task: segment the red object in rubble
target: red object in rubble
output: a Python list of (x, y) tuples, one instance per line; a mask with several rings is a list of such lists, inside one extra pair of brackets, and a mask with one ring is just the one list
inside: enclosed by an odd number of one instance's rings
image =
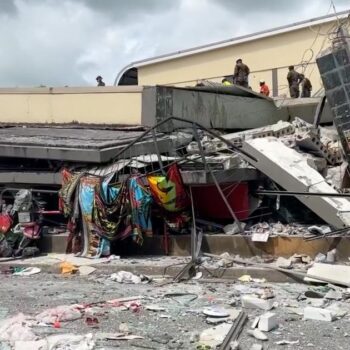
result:
[[(231, 215), (215, 185), (199, 185), (197, 186), (191, 186), (194, 204), (195, 209), (201, 218), (210, 219), (232, 219)], [(249, 208), (248, 185), (247, 183), (225, 183), (220, 185), (225, 195), (228, 202), (239, 220), (247, 219), (249, 215)]]
[(0, 233), (7, 233), (10, 229), (13, 223), (13, 221), (10, 215), (6, 214), (0, 214)]

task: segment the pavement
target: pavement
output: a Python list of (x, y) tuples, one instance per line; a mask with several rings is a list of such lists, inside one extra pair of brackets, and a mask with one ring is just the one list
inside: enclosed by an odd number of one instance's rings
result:
[[(38, 339), (49, 339), (53, 336), (69, 337), (73, 335), (81, 335), (94, 340), (90, 348), (81, 343), (80, 348), (58, 346), (54, 349), (104, 350), (113, 349), (195, 349), (200, 344), (204, 344), (209, 340), (203, 341), (203, 331), (212, 328), (204, 313), (205, 309), (228, 312), (231, 318), (225, 321), (224, 325), (229, 328), (241, 309), (250, 317), (245, 325), (239, 338), (240, 349), (251, 349), (253, 344), (262, 344), (264, 349), (349, 349), (350, 324), (349, 320), (350, 302), (345, 297), (341, 301), (307, 298), (304, 293), (312, 291), (323, 295), (331, 287), (292, 283), (270, 283), (261, 281), (243, 282), (236, 280), (228, 280), (224, 283), (206, 282), (203, 278), (186, 282), (165, 284), (169, 280), (158, 277), (148, 284), (131, 284), (119, 283), (110, 279), (110, 275), (99, 272), (87, 276), (71, 275), (65, 276), (55, 273), (42, 272), (29, 276), (0, 275), (0, 330), (0, 349), (34, 349), (34, 343), (18, 343), (10, 342), (1, 341), (5, 333), (1, 327), (8, 318), (24, 313), (30, 320), (28, 326)], [(278, 325), (275, 329), (265, 333), (267, 341), (257, 340), (248, 334), (254, 319), (263, 314), (264, 310), (242, 307), (240, 298), (244, 295), (261, 295), (267, 291), (272, 292), (274, 308), (271, 312), (275, 313)], [(81, 316), (74, 320), (59, 323), (57, 328), (45, 323), (37, 324), (32, 320), (46, 310), (62, 305), (70, 306), (74, 304), (81, 304)], [(309, 320), (304, 320), (302, 314), (305, 307), (316, 303), (320, 305), (320, 300), (324, 303), (323, 307), (337, 304), (344, 314), (332, 322)], [(106, 340), (106, 334), (126, 334), (142, 337), (142, 339), (118, 340)], [(132, 305), (105, 302), (118, 298), (134, 297), (138, 300)], [(92, 325), (87, 323), (88, 316), (96, 320)], [(293, 342), (295, 344), (277, 345), (281, 341)], [(27, 326), (26, 322), (21, 323), (21, 327)], [(217, 328), (215, 334), (221, 334)], [(171, 257), (168, 262), (175, 262)]]
[[(188, 256), (136, 256), (126, 257), (112, 256), (108, 258), (93, 259), (87, 258), (77, 257), (72, 254), (49, 253), (41, 256), (31, 258), (11, 260), (13, 259), (0, 258), (0, 269), (5, 269), (11, 267), (39, 267), (43, 272), (54, 273), (59, 273), (59, 265), (65, 261), (77, 266), (93, 266), (96, 270), (95, 274), (110, 274), (121, 270), (139, 274), (143, 274), (151, 276), (162, 276), (173, 277), (180, 273), (183, 269), (192, 259)], [(270, 282), (277, 282), (281, 283), (298, 281), (294, 276), (270, 269), (259, 267), (252, 267), (234, 264), (227, 264), (223, 261), (215, 262), (209, 259), (196, 269), (201, 272), (204, 277), (233, 280), (238, 278), (243, 275), (249, 275), (253, 278), (264, 278)]]

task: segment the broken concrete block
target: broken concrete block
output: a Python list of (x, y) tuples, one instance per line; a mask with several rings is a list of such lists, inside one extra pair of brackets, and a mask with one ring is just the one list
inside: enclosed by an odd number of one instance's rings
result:
[[(350, 286), (350, 266), (344, 265), (337, 265), (321, 263), (315, 263), (307, 272), (308, 275), (311, 275), (316, 277), (330, 279), (332, 280), (334, 284), (338, 284), (348, 286)], [(319, 282), (321, 281), (313, 278), (305, 277), (304, 281)]]
[(336, 249), (333, 249), (328, 252), (327, 251), (326, 262), (329, 263), (334, 263), (336, 261), (336, 257), (337, 251)]
[(325, 296), (326, 299), (335, 300), (342, 300), (343, 298), (342, 292), (341, 292), (338, 290), (332, 290), (332, 289), (328, 291)]
[(292, 267), (292, 263), (291, 259), (287, 259), (282, 257), (279, 257), (276, 261), (276, 266), (280, 268), (290, 269)]
[(322, 263), (326, 261), (326, 255), (321, 253), (318, 253), (315, 257), (314, 261), (318, 263)]
[(274, 305), (273, 301), (270, 299), (262, 299), (249, 295), (243, 295), (241, 298), (242, 307), (247, 308), (260, 309), (265, 310), (267, 311), (272, 309)]
[(263, 346), (260, 344), (253, 344), (251, 348), (249, 349), (252, 350), (263, 350)]
[(277, 318), (275, 313), (268, 312), (259, 317), (259, 321), (258, 328), (259, 330), (267, 332), (277, 327), (278, 325)]
[(304, 312), (304, 319), (323, 321), (332, 322), (334, 319), (332, 312), (329, 310), (320, 308), (312, 307), (305, 307)]
[[(287, 191), (330, 193), (339, 193), (326, 183), (322, 175), (308, 165), (304, 157), (296, 151), (287, 147), (276, 138), (264, 138), (245, 141), (242, 146), (243, 150), (256, 159), (256, 160), (243, 155), (244, 159), (273, 180)], [(350, 226), (350, 201), (345, 198), (339, 198), (311, 196), (297, 196), (298, 199), (329, 224), (337, 228), (341, 228)]]
[(307, 163), (308, 165), (319, 172), (321, 172), (326, 169), (327, 165), (327, 161), (323, 158), (314, 156), (310, 154), (305, 154)]

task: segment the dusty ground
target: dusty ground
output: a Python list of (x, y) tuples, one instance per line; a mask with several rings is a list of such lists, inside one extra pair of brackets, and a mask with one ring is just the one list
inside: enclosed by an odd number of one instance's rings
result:
[[(239, 339), (241, 349), (249, 349), (255, 343), (264, 344), (264, 349), (349, 349), (349, 341), (350, 331), (349, 314), (343, 318), (332, 322), (306, 321), (298, 314), (310, 300), (304, 300), (303, 293), (312, 287), (300, 284), (277, 284), (232, 282), (224, 283), (206, 283), (199, 281), (159, 286), (155, 283), (138, 285), (122, 284), (109, 280), (107, 276), (100, 273), (87, 276), (73, 276), (65, 277), (56, 274), (42, 273), (28, 277), (0, 275), (0, 320), (15, 315), (20, 312), (30, 315), (35, 315), (46, 309), (56, 306), (109, 300), (121, 297), (143, 295), (142, 306), (138, 312), (109, 307), (104, 310), (106, 314), (97, 316), (99, 323), (98, 328), (92, 328), (86, 325), (84, 318), (62, 324), (60, 329), (49, 327), (34, 327), (34, 332), (41, 337), (58, 333), (66, 333), (85, 334), (91, 332), (119, 332), (120, 323), (125, 323), (133, 334), (143, 336), (144, 340), (112, 341), (101, 341), (96, 349), (195, 349), (197, 345), (194, 341), (199, 333), (213, 325), (208, 325), (202, 311), (207, 306), (220, 305), (226, 308), (241, 310), (240, 297), (243, 293), (248, 293), (269, 285), (275, 292), (278, 305), (274, 311), (278, 314), (279, 328), (267, 333), (268, 341), (262, 342), (248, 336), (247, 332), (255, 316), (263, 314), (262, 310), (245, 309), (250, 318)], [(186, 292), (196, 294), (199, 298), (191, 301), (192, 295), (167, 298), (165, 293), (182, 293)], [(275, 343), (280, 340), (299, 340), (299, 344), (282, 346)], [(149, 304), (156, 304), (166, 309), (163, 311), (149, 311), (144, 307)], [(350, 311), (350, 303), (343, 301), (340, 308)], [(236, 299), (236, 306), (229, 306)], [(322, 287), (317, 287), (319, 291), (324, 291)], [(288, 303), (295, 308), (287, 307)]]

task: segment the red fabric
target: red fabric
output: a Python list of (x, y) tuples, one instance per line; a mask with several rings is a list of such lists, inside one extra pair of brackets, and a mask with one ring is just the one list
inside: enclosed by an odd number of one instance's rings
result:
[(180, 172), (176, 163), (175, 165), (170, 166), (167, 172), (167, 177), (168, 181), (172, 181), (175, 185), (176, 193), (176, 207), (180, 209), (180, 210), (185, 208), (190, 205), (190, 200), (188, 195), (185, 189)]
[(3, 233), (7, 233), (10, 229), (13, 223), (13, 221), (11, 217), (7, 214), (0, 214), (0, 232)]

